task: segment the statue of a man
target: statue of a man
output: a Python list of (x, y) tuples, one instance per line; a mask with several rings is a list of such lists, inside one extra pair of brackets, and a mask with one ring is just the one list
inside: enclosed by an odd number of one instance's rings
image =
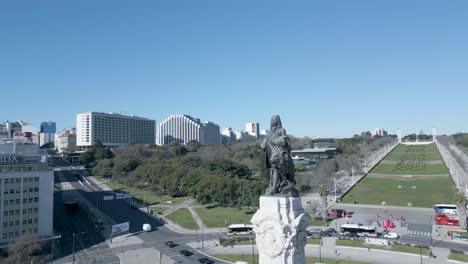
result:
[(266, 191), (267, 195), (283, 194), (289, 196), (297, 197), (298, 193), (295, 187), (295, 180), (294, 175), (295, 171), (293, 161), (290, 154), (291, 149), (290, 140), (282, 126), (280, 118), (278, 115), (274, 115), (271, 119), (271, 125), (270, 130), (261, 145), (261, 148), (266, 151), (266, 166), (269, 171), (269, 178), (270, 176), (269, 186)]

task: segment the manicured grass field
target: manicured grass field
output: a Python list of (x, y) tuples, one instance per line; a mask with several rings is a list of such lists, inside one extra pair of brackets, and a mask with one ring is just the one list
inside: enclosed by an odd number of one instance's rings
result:
[(459, 253), (455, 253), (451, 252), (448, 258), (448, 259), (455, 260), (468, 263), (468, 255)]
[[(230, 262), (243, 261), (249, 263), (253, 263), (252, 260), (252, 255), (213, 255), (213, 257), (214, 257), (225, 260)], [(371, 263), (365, 262), (355, 261), (343, 259), (332, 259), (322, 258), (322, 263), (331, 264), (339, 263), (342, 264), (369, 264)], [(306, 264), (314, 264), (319, 262), (319, 258), (317, 257), (306, 257)], [(254, 258), (255, 263), (259, 263), (258, 257), (256, 254)]]
[(137, 199), (141, 200), (142, 202), (144, 197), (146, 205), (159, 204), (167, 204), (166, 201), (172, 201), (172, 205), (179, 204), (188, 198), (184, 197), (176, 197), (174, 198), (170, 196), (166, 195), (158, 195), (154, 192), (147, 190), (141, 189), (134, 187), (129, 187), (114, 181), (106, 183), (107, 186), (113, 189), (117, 192), (126, 193), (130, 194)]
[(408, 160), (418, 160), (425, 161), (442, 160), (442, 158), (439, 152), (429, 152), (425, 154), (422, 155), (413, 153), (409, 154), (399, 153), (393, 152), (390, 154), (385, 158), (386, 160), (399, 161), (403, 159)]
[(396, 161), (405, 160), (422, 161), (443, 160), (435, 144), (423, 145), (415, 145), (417, 146), (410, 145), (406, 145), (400, 144), (384, 159), (389, 160)]
[(338, 246), (359, 247), (364, 248), (376, 249), (392, 251), (402, 252), (414, 254), (420, 254), (421, 250), (423, 255), (428, 255), (429, 253), (429, 249), (425, 248), (419, 249), (421, 248), (408, 246), (400, 245), (394, 245), (382, 246), (365, 244), (363, 241), (357, 240), (337, 240), (336, 243), (337, 247)]
[[(386, 205), (403, 206), (407, 206), (411, 202), (413, 207), (431, 207), (435, 204), (440, 203), (452, 203), (455, 192), (452, 181), (449, 177), (443, 178), (426, 179), (408, 178), (403, 180), (379, 178), (366, 177), (343, 198), (342, 202), (346, 203), (373, 204), (381, 205), (384, 200)], [(414, 190), (413, 186), (417, 187)]]
[(429, 175), (448, 174), (448, 170), (445, 164), (422, 164), (417, 166), (413, 166), (405, 165), (405, 166), (386, 164), (380, 164), (372, 170), (371, 173), (385, 174), (394, 175)]
[(184, 228), (192, 230), (196, 230), (196, 224), (191, 214), (187, 208), (180, 208), (166, 216), (168, 219)]
[(231, 224), (250, 224), (250, 221), (253, 215), (252, 214), (248, 214), (249, 210), (243, 208), (241, 209), (233, 207), (217, 207), (209, 209), (205, 207), (198, 207), (194, 208), (199, 216), (207, 227), (211, 228), (215, 228), (226, 227)]
[(150, 208), (151, 208), (158, 214), (162, 214), (166, 211), (170, 209), (170, 207), (166, 207), (154, 206), (150, 206)]

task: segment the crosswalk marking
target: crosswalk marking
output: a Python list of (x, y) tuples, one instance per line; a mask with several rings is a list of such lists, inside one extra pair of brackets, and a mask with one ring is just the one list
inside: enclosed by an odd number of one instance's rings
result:
[(409, 230), (407, 234), (409, 235), (420, 236), (425, 236), (430, 237), (431, 235), (431, 233), (429, 232), (425, 232), (419, 231)]

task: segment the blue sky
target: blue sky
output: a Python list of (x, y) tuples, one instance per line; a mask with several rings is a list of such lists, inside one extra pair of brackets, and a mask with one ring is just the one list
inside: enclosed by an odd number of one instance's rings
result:
[(0, 120), (22, 119), (37, 125), (42, 121), (54, 120), (59, 128), (74, 126), (76, 113), (87, 111), (124, 112), (161, 120), (171, 114), (184, 113), (240, 130), (246, 121), (259, 121), (262, 129), (267, 127), (271, 115), (280, 114), (288, 133), (299, 136), (317, 136), (344, 137), (377, 127), (383, 127), (391, 132), (401, 129), (407, 133), (438, 128), (441, 133), (468, 132), (468, 1), (294, 1), (218, 1), (0, 1), (0, 85), (2, 108)]

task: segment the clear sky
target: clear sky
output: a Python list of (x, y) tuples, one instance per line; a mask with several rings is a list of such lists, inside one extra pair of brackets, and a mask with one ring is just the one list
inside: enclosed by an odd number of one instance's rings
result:
[(76, 113), (87, 111), (125, 112), (155, 119), (159, 122), (170, 114), (182, 113), (218, 123), (222, 127), (242, 129), (246, 121), (259, 121), (263, 130), (268, 126), (271, 115), (280, 114), (287, 132), (299, 136), (348, 136), (380, 126), (394, 133), (401, 128), (405, 134), (437, 127), (441, 133), (468, 132), (468, 0), (437, 1), (349, 1), (187, 1), (49, 1), (0, 1), (0, 63), (1, 121), (21, 119), (37, 125), (42, 121), (54, 120), (59, 128), (75, 126)]

